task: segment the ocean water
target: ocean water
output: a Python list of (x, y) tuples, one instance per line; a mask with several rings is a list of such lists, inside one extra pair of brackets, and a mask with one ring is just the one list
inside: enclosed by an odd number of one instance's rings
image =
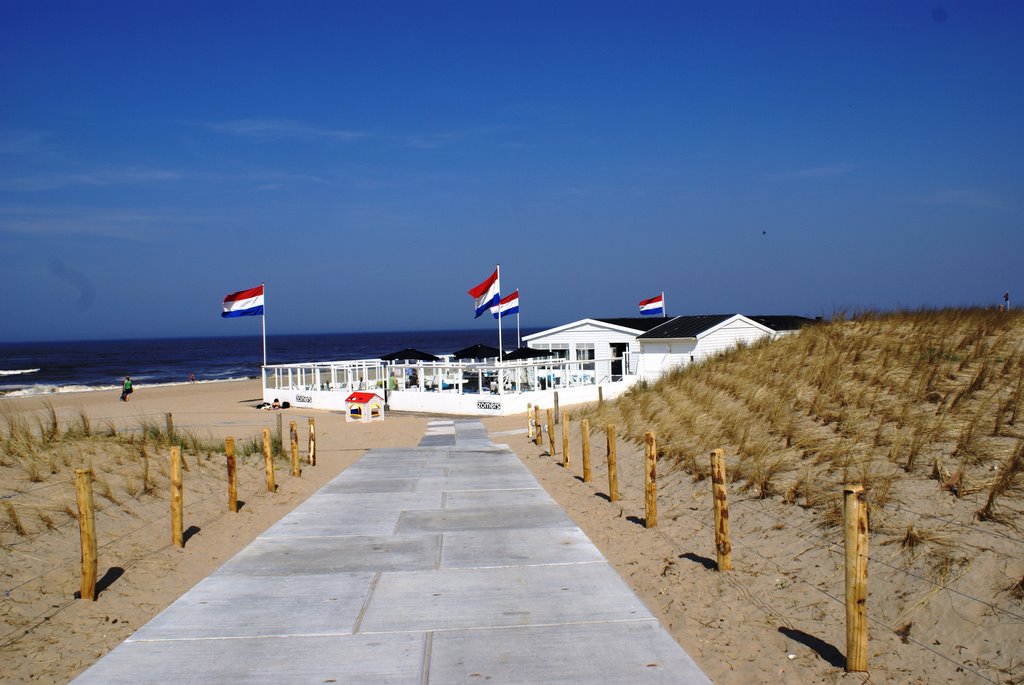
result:
[[(262, 339), (257, 336), (28, 343), (0, 343), (0, 395), (15, 396), (119, 388), (126, 375), (130, 375), (136, 387), (185, 383), (194, 372), (198, 383), (259, 377), (262, 358)], [(370, 359), (408, 347), (438, 355), (447, 354), (476, 343), (498, 346), (496, 330), (458, 330), (267, 336), (267, 364)], [(506, 349), (514, 349), (515, 331), (505, 328), (503, 341)], [(521, 334), (526, 335), (541, 329), (522, 329)]]

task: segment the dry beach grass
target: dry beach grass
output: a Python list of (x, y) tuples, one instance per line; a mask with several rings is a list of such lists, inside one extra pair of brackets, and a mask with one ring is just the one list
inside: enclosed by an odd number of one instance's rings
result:
[[(871, 540), (869, 569), (870, 675), (871, 682), (1024, 682), (1024, 604), (1024, 533), (1019, 528), (1024, 493), (1024, 316), (977, 309), (885, 314), (866, 313), (805, 329), (799, 335), (735, 350), (700, 365), (676, 371), (649, 387), (639, 386), (617, 401), (572, 412), (575, 432), (582, 417), (589, 420), (596, 457), (592, 484), (571, 477), (540, 448), (516, 447), (541, 479), (574, 512), (579, 522), (710, 675), (718, 682), (744, 682), (750, 666), (762, 673), (757, 682), (832, 682), (842, 677), (844, 643), (842, 485), (864, 483), (870, 509)], [(708, 453), (720, 447), (726, 449), (735, 572), (716, 572)], [(643, 530), (643, 436), (655, 432), (659, 451), (658, 528)], [(622, 502), (608, 503), (603, 434), (607, 423), (617, 426)], [(571, 475), (580, 473), (579, 436), (574, 432)]]

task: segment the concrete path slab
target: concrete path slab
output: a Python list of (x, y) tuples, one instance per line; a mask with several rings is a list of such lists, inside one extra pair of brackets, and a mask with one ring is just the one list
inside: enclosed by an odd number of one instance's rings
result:
[(699, 684), (710, 682), (585, 536), (508, 448), (493, 444), (479, 420), (432, 421), (418, 448), (372, 450), (80, 676), (74, 683), (407, 683), (418, 685), (457, 683), (589, 683), (593, 682)]

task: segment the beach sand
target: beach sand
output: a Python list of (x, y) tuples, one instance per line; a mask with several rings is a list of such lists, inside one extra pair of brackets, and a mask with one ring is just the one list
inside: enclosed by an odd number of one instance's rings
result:
[[(192, 455), (185, 476), (185, 547), (171, 545), (165, 451), (151, 450), (149, 461), (157, 487), (151, 495), (136, 492), (141, 463), (96, 451), (71, 457), (91, 463), (114, 499), (97, 495), (100, 592), (96, 602), (74, 599), (80, 583), (78, 524), (70, 515), (55, 516), (51, 530), (32, 517), (31, 512), (75, 506), (69, 468), (34, 483), (12, 467), (3, 468), (3, 493), (11, 493), (28, 531), (20, 536), (4, 528), (0, 553), (0, 617), (0, 682), (64, 683), (90, 665), (371, 448), (416, 446), (432, 417), (392, 414), (380, 423), (347, 423), (342, 414), (303, 410), (262, 411), (252, 408), (261, 399), (258, 380), (139, 389), (126, 404), (113, 391), (2, 399), (0, 413), (46, 418), (49, 402), (63, 426), (73, 425), (85, 412), (94, 431), (137, 431), (144, 422), (162, 428), (170, 412), (177, 430), (204, 437), (250, 439), (282, 418), (285, 434), (292, 419), (297, 422), (301, 456), (306, 457), (308, 416), (315, 417), (319, 462), (295, 479), (283, 461), (277, 467), (277, 492), (267, 492), (260, 455), (239, 460), (239, 513), (227, 512), (224, 456)], [(956, 665), (888, 630), (872, 629), (868, 674), (843, 674), (844, 630), (842, 552), (822, 541), (807, 510), (770, 501), (737, 501), (733, 508), (735, 572), (717, 573), (709, 512), (710, 488), (668, 468), (660, 475), (659, 526), (643, 528), (642, 450), (619, 441), (621, 501), (609, 502), (603, 438), (594, 433), (592, 482), (582, 483), (578, 426), (574, 433), (570, 468), (527, 439), (525, 416), (484, 418), (494, 442), (508, 444), (591, 539), (700, 666), (718, 683), (961, 682), (965, 676)], [(959, 663), (1008, 662), (998, 683), (1019, 675), (1020, 625), (989, 631), (991, 616), (952, 600), (916, 616), (911, 637), (961, 646)], [(941, 632), (948, 612), (966, 613), (982, 637)], [(880, 572), (880, 583), (900, 583)], [(742, 544), (756, 539), (757, 550)]]
[[(658, 465), (657, 527), (644, 528), (644, 446), (617, 440), (619, 501), (610, 503), (605, 431), (591, 431), (591, 481), (582, 481), (580, 424), (571, 426), (569, 468), (562, 466), (562, 429), (556, 425), (556, 457), (549, 456), (547, 432), (540, 447), (509, 435), (508, 442), (545, 488), (557, 500), (700, 667), (717, 683), (905, 683), (1024, 682), (1024, 610), (1019, 585), (1024, 574), (1019, 533), (1015, 528), (973, 520), (982, 495), (958, 500), (936, 494), (935, 482), (912, 485), (917, 490), (898, 493), (912, 509), (918, 530), (937, 533), (914, 549), (901, 545), (906, 522), (892, 520), (889, 510), (872, 513), (868, 555), (868, 672), (846, 674), (845, 557), (842, 526), (825, 528), (814, 511), (773, 498), (760, 499), (734, 482), (728, 485), (733, 571), (717, 572), (711, 481), (695, 481), (689, 474), (666, 463)], [(500, 430), (506, 421), (484, 420), (491, 430)], [(930, 547), (940, 553), (928, 558), (923, 552)]]
[[(163, 428), (169, 412), (176, 430), (220, 439), (230, 435), (239, 441), (258, 436), (263, 426), (275, 431), (277, 418), (282, 417), (286, 436), (290, 420), (297, 421), (302, 456), (307, 455), (308, 415), (316, 418), (317, 467), (304, 466), (300, 478), (291, 477), (289, 465), (278, 462), (276, 474), (277, 493), (267, 492), (262, 457), (239, 458), (239, 513), (227, 511), (227, 478), (223, 455), (213, 459), (187, 457), (191, 469), (184, 474), (185, 547), (171, 545), (169, 491), (129, 498), (120, 477), (139, 473), (140, 465), (107, 463), (102, 454), (88, 455), (121, 505), (96, 494), (99, 592), (97, 602), (73, 599), (80, 586), (80, 547), (77, 521), (57, 515), (57, 531), (40, 528), (21, 538), (5, 530), (0, 555), (0, 590), (7, 592), (0, 603), (0, 681), (65, 683), (124, 639), (374, 446), (415, 446), (426, 430), (427, 417), (397, 416), (366, 424), (347, 423), (343, 415), (328, 412), (262, 411), (252, 408), (260, 399), (259, 380), (140, 388), (128, 402), (120, 402), (118, 391), (72, 393), (0, 400), (0, 411), (46, 416), (45, 403), (51, 403), (63, 425), (74, 424), (85, 411), (97, 433), (112, 424), (120, 430), (137, 429), (143, 421)], [(31, 525), (33, 510), (59, 511), (63, 506), (75, 506), (74, 488), (67, 471), (35, 484), (4, 468), (3, 492), (24, 492), (8, 501), (17, 503), (21, 519)], [(151, 468), (162, 489), (168, 451), (151, 451)]]

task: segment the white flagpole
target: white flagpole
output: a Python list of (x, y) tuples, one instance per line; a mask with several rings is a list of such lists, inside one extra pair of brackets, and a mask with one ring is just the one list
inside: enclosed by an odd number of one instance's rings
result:
[(498, 316), (499, 350), (499, 362), (503, 361), (502, 337), (501, 312), (501, 306), (500, 269), (500, 263), (496, 267), (496, 271), (498, 278), (499, 291)]
[(264, 290), (264, 298), (263, 313), (261, 317), (262, 327), (263, 356), (263, 366), (265, 367), (267, 364), (266, 341), (266, 328), (265, 324), (266, 312), (266, 300), (265, 283), (260, 283)]
[(661, 296), (662, 294), (663, 314), (663, 318), (667, 318), (667, 308), (665, 302), (664, 291), (662, 291)]
[(520, 328), (520, 314), (518, 310), (518, 303), (517, 306), (517, 349), (521, 347)]

